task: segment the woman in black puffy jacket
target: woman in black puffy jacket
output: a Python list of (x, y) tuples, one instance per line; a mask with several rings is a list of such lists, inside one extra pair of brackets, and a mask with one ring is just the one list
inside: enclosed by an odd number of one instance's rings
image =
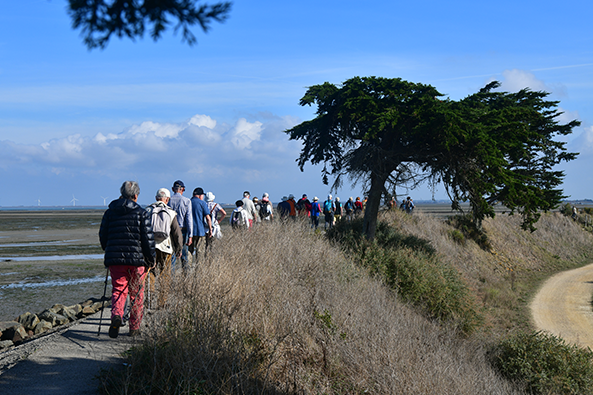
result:
[(110, 270), (112, 281), (112, 302), (111, 325), (109, 331), (110, 337), (117, 338), (121, 326), (126, 297), (130, 295), (131, 310), (130, 317), (130, 336), (139, 335), (143, 312), (144, 294), (143, 284), (147, 272), (146, 268), (154, 266), (155, 258), (155, 243), (149, 214), (136, 202), (140, 191), (138, 184), (133, 181), (125, 181), (120, 189), (121, 197), (111, 202), (108, 209), (104, 214), (99, 232), (101, 246), (105, 252), (104, 263)]

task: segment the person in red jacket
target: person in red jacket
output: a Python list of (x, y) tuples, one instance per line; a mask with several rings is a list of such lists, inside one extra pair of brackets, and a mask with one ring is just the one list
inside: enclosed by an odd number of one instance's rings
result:
[(354, 203), (354, 214), (357, 215), (361, 214), (363, 210), (363, 204), (360, 199), (360, 197), (357, 197), (355, 202)]

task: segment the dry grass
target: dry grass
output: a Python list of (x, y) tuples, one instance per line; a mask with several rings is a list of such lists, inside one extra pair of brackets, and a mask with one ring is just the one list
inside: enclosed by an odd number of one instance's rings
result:
[[(447, 333), (437, 324), (429, 321), (398, 301), (392, 291), (354, 266), (340, 250), (301, 224), (282, 225), (273, 224), (247, 232), (228, 232), (216, 245), (208, 261), (186, 277), (178, 277), (167, 308), (147, 317), (148, 328), (145, 344), (130, 353), (128, 370), (119, 375), (104, 375), (104, 381), (115, 380), (115, 385), (107, 384), (105, 393), (236, 394), (240, 393), (329, 394), (375, 393), (380, 394), (514, 394), (510, 384), (497, 376), (486, 360), (485, 344), (477, 338), (462, 339), (454, 333)], [(436, 249), (471, 270), (473, 250), (446, 241), (448, 230), (419, 216), (398, 218), (401, 226), (418, 235), (429, 231)]]
[(537, 231), (530, 233), (520, 229), (520, 217), (498, 214), (495, 218), (484, 221), (484, 230), (491, 248), (486, 251), (471, 240), (456, 241), (452, 235), (454, 228), (438, 218), (417, 213), (411, 216), (398, 212), (383, 213), (382, 219), (397, 227), (403, 234), (410, 234), (429, 241), (438, 253), (440, 259), (458, 269), (485, 306), (490, 330), (499, 335), (519, 329), (530, 329), (531, 322), (527, 304), (543, 280), (557, 272), (582, 265), (591, 261), (590, 247), (593, 243), (593, 235), (585, 230), (571, 219), (557, 212), (544, 214), (536, 225)]
[(520, 230), (520, 217), (503, 214), (497, 215), (495, 219), (484, 220), (484, 230), (492, 246), (492, 251), (484, 251), (476, 243), (453, 243), (450, 234), (451, 226), (436, 218), (418, 213), (410, 216), (397, 212), (392, 212), (383, 217), (407, 233), (429, 240), (443, 258), (466, 273), (479, 273), (485, 264), (489, 270), (507, 269), (520, 270), (541, 270), (548, 266), (551, 260), (578, 261), (587, 258), (584, 254), (593, 241), (593, 236), (587, 232), (583, 232), (582, 228), (568, 217), (556, 212), (544, 214), (536, 225), (538, 229), (533, 233)]

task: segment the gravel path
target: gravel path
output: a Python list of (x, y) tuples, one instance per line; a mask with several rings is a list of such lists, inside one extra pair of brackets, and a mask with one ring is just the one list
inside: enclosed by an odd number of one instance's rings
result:
[(547, 280), (538, 292), (531, 305), (532, 318), (536, 329), (546, 331), (563, 338), (570, 343), (593, 349), (593, 309), (591, 303), (593, 291), (593, 264), (579, 268), (559, 273)]
[(127, 336), (128, 331), (127, 327), (121, 328), (118, 339), (112, 339), (107, 335), (110, 311), (107, 307), (104, 312), (101, 336), (97, 336), (100, 317), (99, 312), (66, 329), (22, 345), (8, 352), (0, 353), (0, 394), (98, 394), (98, 383), (95, 377), (102, 369), (116, 366), (122, 363), (121, 353), (132, 346), (136, 340)]

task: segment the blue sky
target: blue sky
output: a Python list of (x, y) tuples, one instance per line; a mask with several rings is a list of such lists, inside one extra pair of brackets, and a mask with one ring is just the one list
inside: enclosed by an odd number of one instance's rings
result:
[[(567, 172), (564, 191), (574, 199), (593, 198), (593, 106), (593, 37), (589, 24), (593, 4), (589, 1), (506, 1), (488, 2), (462, 1), (440, 2), (356, 1), (236, 2), (225, 24), (214, 23), (208, 35), (195, 28), (198, 44), (192, 48), (181, 42), (181, 37), (170, 32), (155, 44), (149, 37), (136, 41), (113, 39), (105, 50), (86, 50), (78, 31), (72, 30), (64, 0), (23, 0), (5, 2), (0, 20), (0, 206), (31, 205), (70, 205), (74, 195), (78, 205), (100, 205), (117, 197), (120, 184), (128, 178), (140, 182), (140, 203), (150, 203), (157, 189), (181, 178), (189, 191), (198, 186), (215, 193), (218, 202), (234, 202), (246, 188), (256, 197), (267, 191), (275, 202), (287, 194), (325, 197), (330, 189), (321, 183), (320, 168), (308, 166), (300, 173), (295, 162), (301, 146), (289, 141), (282, 131), (314, 116), (314, 109), (297, 105), (307, 87), (327, 81), (338, 84), (354, 76), (380, 76), (430, 84), (455, 101), (476, 91), (495, 78), (510, 92), (526, 87), (551, 92), (551, 98), (560, 102), (564, 120), (579, 119), (583, 124), (567, 138), (569, 150), (581, 153), (577, 160), (561, 167)], [(409, 192), (417, 200), (431, 198), (432, 193), (426, 186)], [(344, 197), (362, 195), (361, 187), (346, 187), (337, 194)], [(434, 197), (445, 198), (441, 188)]]

